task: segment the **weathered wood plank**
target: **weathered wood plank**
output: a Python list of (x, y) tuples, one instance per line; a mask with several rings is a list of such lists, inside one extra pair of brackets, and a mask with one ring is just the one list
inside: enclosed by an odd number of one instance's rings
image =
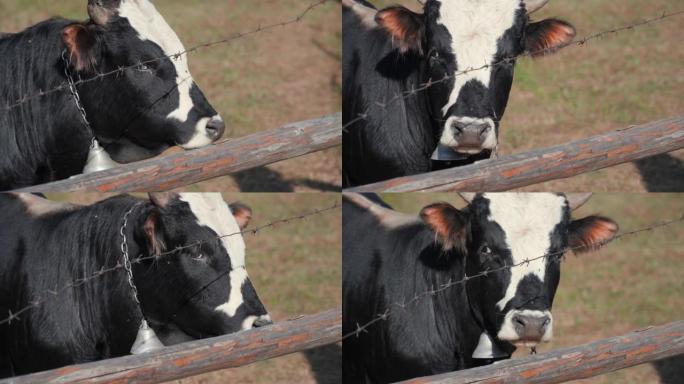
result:
[(104, 192), (162, 191), (185, 186), (206, 180), (296, 157), (340, 145), (341, 141), (341, 113), (316, 119), (295, 123), (196, 150), (168, 155), (125, 165), (117, 168), (92, 174), (75, 176), (69, 179), (23, 189), (22, 191), (41, 192), (93, 191)]
[(123, 357), (85, 364), (71, 366), (1, 381), (2, 384), (24, 384), (41, 382), (58, 383), (158, 383), (221, 369), (237, 367), (272, 358), (325, 345), (339, 341), (341, 337), (341, 312), (338, 308), (317, 314), (278, 323), (270, 326), (214, 338), (194, 341), (165, 348), (159, 351), (139, 355)]
[(684, 114), (654, 122), (622, 129), (556, 146), (533, 150), (517, 154), (510, 155), (465, 166), (418, 175), (408, 176), (344, 190), (351, 192), (398, 192), (421, 191), (465, 191), (469, 192), (490, 191), (503, 191), (551, 180), (564, 178), (684, 148)]
[(507, 360), (492, 365), (461, 371), (428, 377), (418, 378), (403, 382), (413, 384), (495, 383), (499, 384), (512, 383), (557, 383), (590, 377), (684, 353), (684, 321), (677, 321), (665, 325), (647, 328), (624, 335), (600, 340), (587, 344), (556, 350), (541, 354)]

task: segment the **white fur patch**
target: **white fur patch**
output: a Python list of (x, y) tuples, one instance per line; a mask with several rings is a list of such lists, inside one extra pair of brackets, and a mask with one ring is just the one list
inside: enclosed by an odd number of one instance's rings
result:
[(221, 241), (227, 252), (230, 257), (232, 269), (237, 269), (245, 266), (245, 243), (238, 224), (231, 211), (228, 205), (223, 199), (220, 193), (180, 193), (180, 200), (188, 203), (192, 211), (196, 216), (198, 224), (211, 228), (218, 236), (222, 236)]
[[(496, 336), (501, 340), (514, 341), (519, 339), (519, 336), (515, 329), (512, 319), (515, 315), (519, 315), (533, 317), (543, 317), (547, 316), (549, 318), (549, 322), (540, 341), (547, 342), (551, 340), (553, 336), (553, 317), (549, 310), (542, 311), (536, 310), (511, 310), (506, 314), (500, 330)], [(538, 343), (527, 341), (518, 346), (533, 346)]]
[[(456, 73), (466, 70), (479, 68), (485, 65), (491, 65), (498, 49), (497, 44), (503, 33), (514, 25), (516, 12), (521, 6), (520, 0), (441, 0), (440, 17), (437, 22), (445, 26), (452, 38), (452, 51), (456, 57), (457, 64)], [(462, 88), (469, 80), (477, 80), (487, 88), (490, 80), (491, 67), (462, 74), (455, 75), (454, 86), (448, 101), (442, 109), (443, 115), (455, 104)]]
[(530, 275), (536, 275), (543, 283), (545, 274), (546, 258), (538, 258), (548, 253), (550, 246), (550, 236), (556, 225), (561, 222), (564, 208), (567, 203), (565, 197), (549, 193), (488, 193), (483, 196), (490, 201), (489, 205), (490, 213), (489, 220), (498, 224), (504, 232), (506, 237), (505, 241), (512, 256), (512, 264), (518, 264), (529, 259), (538, 259), (510, 268), (511, 275), (510, 281), (503, 298), (497, 302), (497, 306), (501, 311), (515, 295), (518, 286), (524, 277)]
[(247, 316), (243, 321), (241, 325), (242, 330), (248, 330), (252, 328), (253, 328), (254, 323), (260, 318), (257, 316), (250, 315), (252, 316)]
[(237, 310), (244, 301), (241, 288), (245, 281), (247, 281), (248, 277), (245, 267), (240, 267), (232, 270), (229, 274), (231, 289), (228, 301), (225, 303), (215, 308), (217, 311), (221, 311), (225, 313), (230, 317), (235, 316)]
[[(122, 0), (118, 11), (121, 17), (127, 18), (132, 27), (137, 31), (140, 39), (150, 41), (160, 46), (166, 56), (171, 56), (184, 52), (185, 48), (175, 32), (168, 24), (152, 3), (147, 0)], [(173, 118), (185, 123), (194, 104), (189, 93), (194, 82), (190, 73), (187, 61), (187, 55), (184, 54), (169, 58), (175, 67), (177, 77), (176, 81), (179, 94), (179, 106), (166, 117)]]

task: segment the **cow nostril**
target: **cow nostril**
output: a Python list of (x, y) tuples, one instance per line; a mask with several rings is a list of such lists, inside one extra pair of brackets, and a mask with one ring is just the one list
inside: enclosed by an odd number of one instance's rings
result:
[(253, 323), (253, 327), (258, 328), (256, 327), (261, 327), (271, 325), (273, 324), (272, 320), (265, 318), (259, 318)]
[(489, 125), (487, 124), (483, 124), (482, 126), (481, 124), (479, 131), (479, 135), (482, 136), (485, 134), (489, 127)]
[(517, 327), (523, 328), (526, 326), (526, 322), (523, 317), (516, 316), (512, 319), (513, 321)]
[(225, 123), (221, 119), (213, 118), (207, 123), (206, 128), (207, 133), (211, 138), (215, 140), (223, 136), (225, 129)]

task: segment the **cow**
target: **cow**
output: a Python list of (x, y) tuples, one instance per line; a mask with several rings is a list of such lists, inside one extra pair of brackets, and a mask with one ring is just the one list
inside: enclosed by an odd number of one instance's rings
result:
[[(0, 190), (7, 190), (65, 178), (81, 173), (85, 165), (93, 135), (116, 162), (127, 163), (156, 156), (171, 146), (178, 145), (186, 149), (203, 147), (221, 138), (225, 130), (225, 123), (193, 80), (187, 63), (184, 46), (150, 0), (88, 0), (89, 21), (81, 22), (56, 18), (41, 22), (21, 32), (0, 36), (0, 109), (0, 183)], [(74, 98), (67, 87), (67, 68), (75, 81), (94, 79), (75, 85), (93, 133), (86, 127)], [(42, 92), (59, 88), (63, 88), (37, 97)], [(113, 73), (102, 77), (97, 74)]]
[(452, 160), (453, 164), (462, 164), (491, 157), (498, 145), (499, 123), (504, 114), (512, 84), (516, 57), (526, 53), (536, 57), (551, 52), (572, 41), (576, 30), (569, 23), (554, 18), (531, 22), (528, 15), (543, 6), (548, 0), (424, 0), (423, 13), (416, 13), (404, 7), (394, 6), (379, 10), (364, 0), (343, 0), (343, 181), (347, 187), (401, 176), (423, 173), (436, 169), (443, 162), (430, 160)]
[[(271, 318), (259, 298), (245, 268), (245, 243), (240, 232), (249, 222), (251, 210), (244, 204), (226, 204), (219, 194), (151, 194), (147, 200), (126, 195), (112, 197), (89, 206), (76, 206), (53, 202), (31, 194), (0, 194), (0, 209), (4, 213), (0, 219), (0, 314), (16, 313), (36, 300), (39, 304), (9, 322), (0, 323), (0, 377), (19, 375), (79, 363), (125, 355), (130, 352), (143, 316), (165, 345), (241, 331), (270, 324)], [(125, 268), (115, 268), (123, 264), (121, 227), (124, 233), (132, 266), (132, 281), (137, 290), (140, 305), (136, 304)]]
[(487, 193), (467, 196), (471, 203), (460, 210), (445, 202), (426, 205), (418, 215), (399, 213), (374, 195), (345, 194), (343, 202), (343, 335), (351, 335), (343, 341), (344, 383), (374, 382), (385, 383), (469, 368), (509, 357), (517, 347), (531, 347), (551, 339), (554, 320), (551, 311), (560, 276), (560, 264), (563, 253), (569, 248), (578, 253), (594, 250), (614, 238), (619, 226), (610, 218), (594, 215), (579, 219), (571, 219), (571, 210), (588, 199), (584, 195)]

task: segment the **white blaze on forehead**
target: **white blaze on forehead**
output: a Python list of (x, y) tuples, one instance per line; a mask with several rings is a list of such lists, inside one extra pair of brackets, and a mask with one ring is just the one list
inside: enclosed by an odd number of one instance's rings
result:
[(437, 22), (445, 27), (451, 35), (452, 43), (452, 51), (455, 55), (457, 64), (456, 73), (452, 74), (454, 78), (454, 86), (448, 101), (442, 109), (443, 115), (455, 104), (462, 88), (469, 80), (477, 80), (488, 88), (490, 79), (491, 68), (479, 69), (462, 74), (458, 73), (470, 69), (475, 69), (492, 64), (498, 49), (498, 42), (505, 32), (514, 25), (516, 12), (521, 6), (521, 0), (440, 0), (440, 16)]
[(232, 268), (237, 269), (245, 266), (245, 243), (239, 226), (228, 205), (223, 199), (220, 193), (181, 193), (180, 200), (188, 203), (197, 220), (198, 225), (206, 226), (213, 230), (218, 236), (222, 236), (220, 242), (225, 248), (230, 258)]
[[(172, 56), (185, 51), (184, 47), (174, 30), (168, 24), (152, 3), (147, 0), (122, 0), (119, 9), (119, 16), (127, 18), (132, 27), (137, 31), (140, 39), (150, 41), (160, 46), (166, 56)], [(176, 80), (179, 97), (179, 106), (166, 117), (174, 118), (183, 122), (187, 121), (189, 113), (193, 106), (190, 91), (194, 82), (190, 74), (186, 53), (175, 57), (169, 57), (176, 70)]]
[(561, 222), (566, 201), (565, 197), (553, 194), (531, 193), (488, 193), (483, 196), (489, 200), (490, 221), (497, 223), (505, 233), (505, 242), (512, 256), (512, 264), (518, 264), (530, 259), (536, 259), (511, 268), (510, 282), (502, 299), (496, 303), (499, 309), (503, 309), (510, 300), (514, 297), (519, 284), (525, 276), (532, 275), (537, 276), (543, 283), (545, 274), (546, 258), (540, 257), (548, 253), (551, 243), (551, 235), (555, 227)]
[(229, 274), (231, 290), (228, 301), (225, 303), (215, 308), (218, 311), (222, 311), (232, 318), (236, 313), (240, 305), (242, 305), (244, 301), (241, 288), (244, 283), (248, 278), (247, 272), (244, 267), (243, 267), (232, 270)]

